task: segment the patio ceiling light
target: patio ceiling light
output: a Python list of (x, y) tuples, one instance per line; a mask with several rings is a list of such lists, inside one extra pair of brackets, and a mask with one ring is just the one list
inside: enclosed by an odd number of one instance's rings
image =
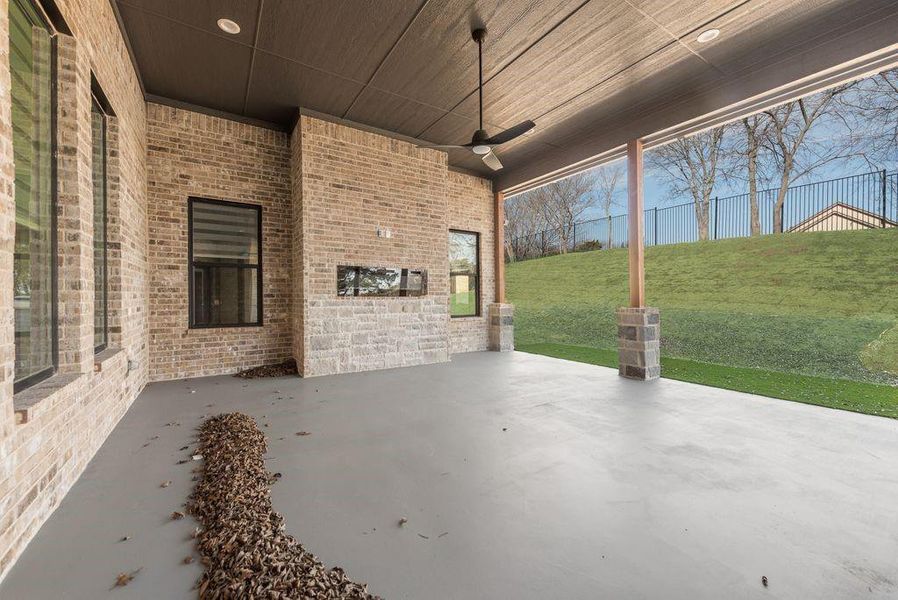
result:
[(226, 33), (234, 35), (239, 33), (241, 29), (239, 25), (235, 21), (226, 18), (218, 19), (217, 24), (220, 29)]
[(710, 29), (703, 32), (696, 38), (699, 43), (707, 43), (717, 38), (720, 33), (720, 29)]

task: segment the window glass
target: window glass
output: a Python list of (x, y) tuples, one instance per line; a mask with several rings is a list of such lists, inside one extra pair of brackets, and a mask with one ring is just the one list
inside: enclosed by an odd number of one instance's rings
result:
[(91, 118), (92, 124), (92, 168), (94, 208), (93, 212), (94, 242), (94, 286), (95, 290), (94, 317), (94, 345), (97, 352), (106, 347), (108, 342), (107, 286), (107, 218), (106, 155), (106, 117), (95, 99), (92, 104)]
[(341, 296), (398, 296), (403, 297), (422, 296), (426, 295), (426, 270), (419, 270), (392, 268), (345, 266), (340, 265), (337, 272), (337, 294)]
[(450, 315), (454, 317), (473, 316), (479, 316), (479, 234), (469, 232), (449, 231), (450, 295)]
[(258, 264), (258, 226), (259, 212), (254, 208), (243, 205), (212, 204), (207, 202), (195, 201), (193, 205), (193, 252), (194, 260), (200, 262)]
[(32, 5), (22, 0), (9, 0), (9, 40), (15, 184), (15, 239), (14, 254), (15, 388), (20, 389), (52, 373), (55, 363), (55, 321), (54, 314), (55, 292), (55, 253), (53, 179), (53, 126), (52, 45), (50, 32)]
[(257, 206), (193, 199), (189, 204), (191, 227), (190, 235), (191, 271), (190, 326), (195, 327), (261, 325), (261, 276), (260, 235), (261, 209)]

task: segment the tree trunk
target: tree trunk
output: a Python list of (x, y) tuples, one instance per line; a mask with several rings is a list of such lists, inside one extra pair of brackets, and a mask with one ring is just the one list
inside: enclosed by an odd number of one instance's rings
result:
[(703, 199), (700, 201), (695, 203), (695, 209), (698, 234), (699, 241), (706, 241), (709, 237), (709, 219), (708, 208), (710, 203), (710, 199)]
[(783, 224), (783, 215), (784, 205), (789, 187), (789, 181), (788, 176), (784, 174), (781, 179), (781, 183), (777, 193), (774, 215), (774, 233), (783, 233), (784, 222)]
[(757, 147), (753, 146), (749, 148), (748, 163), (748, 172), (750, 215), (750, 236), (759, 236), (761, 233), (761, 227), (757, 191)]
[(608, 240), (607, 249), (611, 249), (613, 245), (613, 223), (612, 218), (610, 212), (606, 213), (606, 217), (608, 221)]

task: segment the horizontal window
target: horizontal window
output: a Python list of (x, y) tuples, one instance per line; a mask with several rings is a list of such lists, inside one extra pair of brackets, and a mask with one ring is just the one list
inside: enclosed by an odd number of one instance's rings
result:
[(261, 210), (259, 206), (198, 199), (191, 199), (189, 203), (190, 234), (189, 238), (190, 270), (190, 327), (254, 326), (262, 324), (261, 223)]
[(350, 266), (339, 266), (337, 270), (337, 295), (343, 296), (413, 297), (426, 295), (426, 271), (408, 269)]

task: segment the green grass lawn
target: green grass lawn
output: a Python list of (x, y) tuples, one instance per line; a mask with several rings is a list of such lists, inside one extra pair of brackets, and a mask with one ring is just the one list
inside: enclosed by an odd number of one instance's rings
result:
[[(794, 379), (817, 390), (810, 397), (831, 399), (812, 402), (834, 406), (846, 400), (832, 395), (842, 384), (811, 385), (811, 381), (841, 379), (873, 384), (898, 384), (898, 230), (804, 233), (665, 246), (646, 249), (646, 292), (649, 304), (662, 310), (662, 352), (666, 361), (683, 358), (693, 364), (689, 381), (729, 387), (714, 366), (747, 369), (753, 392), (765, 380), (772, 389), (784, 383), (783, 374), (805, 377)], [(521, 348), (538, 348), (547, 343), (614, 351), (617, 343), (615, 308), (627, 304), (627, 249), (619, 249), (556, 256), (508, 265), (506, 278), (509, 301), (516, 305), (516, 345)], [(665, 377), (677, 372), (676, 362), (665, 373)], [(758, 380), (758, 370), (768, 372)], [(777, 398), (787, 394), (765, 393)]]

